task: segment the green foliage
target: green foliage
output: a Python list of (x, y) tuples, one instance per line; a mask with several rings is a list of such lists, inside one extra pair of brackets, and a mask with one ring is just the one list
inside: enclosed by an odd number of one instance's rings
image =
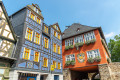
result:
[(93, 40), (89, 40), (84, 43), (87, 45), (88, 45), (95, 42), (97, 40), (95, 39), (91, 39)]
[(94, 63), (94, 59), (92, 58), (88, 58), (87, 62), (88, 60), (88, 63)]
[(82, 45), (85, 43), (81, 42), (80, 43), (76, 43), (75, 46), (76, 47), (84, 46)]
[(75, 60), (71, 61), (71, 65), (75, 65), (75, 61), (73, 61)]
[(88, 45), (92, 42), (89, 40), (90, 41), (86, 41), (85, 44)]
[(109, 44), (108, 42), (108, 47), (111, 54), (111, 60), (114, 62), (120, 62), (120, 34), (118, 35), (117, 35), (113, 38), (115, 39), (110, 39)]
[(73, 65), (75, 65), (75, 61), (73, 60), (71, 61), (66, 61), (66, 66)]
[(94, 58), (95, 62), (100, 62), (101, 61), (101, 57), (97, 56), (99, 57), (96, 57)]
[(67, 47), (66, 45), (65, 50), (73, 49), (75, 47), (72, 45), (68, 46)]
[(66, 66), (67, 66), (71, 64), (71, 61), (66, 61)]
[(69, 48), (72, 49), (75, 47), (72, 45), (70, 45)]
[(65, 50), (69, 50), (69, 46), (67, 46), (66, 45)]

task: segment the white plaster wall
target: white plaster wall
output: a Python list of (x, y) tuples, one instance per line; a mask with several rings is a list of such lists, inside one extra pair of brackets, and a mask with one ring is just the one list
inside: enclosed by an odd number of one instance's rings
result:
[(12, 71), (10, 71), (9, 76), (9, 80), (18, 80), (18, 74), (16, 70)]

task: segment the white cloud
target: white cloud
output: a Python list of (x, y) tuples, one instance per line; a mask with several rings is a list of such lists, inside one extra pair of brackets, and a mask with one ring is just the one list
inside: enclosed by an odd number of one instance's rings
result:
[(105, 34), (105, 36), (106, 38), (110, 38), (114, 36), (116, 34), (113, 32), (109, 32), (111, 33)]

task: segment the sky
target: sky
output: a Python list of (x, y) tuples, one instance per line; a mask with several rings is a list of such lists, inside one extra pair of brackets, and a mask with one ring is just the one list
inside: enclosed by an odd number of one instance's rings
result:
[(38, 4), (42, 12), (42, 14), (44, 18), (44, 22), (48, 25), (53, 24), (57, 22), (58, 22), (62, 32), (67, 28), (64, 26), (69, 26), (73, 24), (74, 23), (79, 23), (83, 25), (86, 25), (94, 27), (102, 27), (102, 29), (106, 38), (107, 42), (109, 42), (109, 39), (114, 38), (114, 36), (120, 34), (120, 0), (3, 0), (3, 2), (9, 16), (27, 5), (31, 5), (32, 3), (37, 4)]

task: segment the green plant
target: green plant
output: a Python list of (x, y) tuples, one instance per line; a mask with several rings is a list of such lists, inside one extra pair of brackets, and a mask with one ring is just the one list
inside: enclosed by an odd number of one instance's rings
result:
[(80, 43), (76, 43), (75, 46), (76, 47), (84, 46), (82, 45), (85, 43), (81, 42)]
[(65, 50), (69, 50), (69, 46), (67, 46), (66, 45)]
[(94, 63), (94, 59), (92, 58), (88, 58), (87, 62), (88, 60), (88, 63)]
[(92, 38), (91, 43), (93, 43), (97, 40), (95, 39), (93, 39)]
[(100, 62), (101, 61), (101, 57), (98, 56), (94, 58), (95, 62)]
[(71, 65), (75, 65), (75, 61), (73, 59), (71, 62)]
[(86, 45), (90, 45), (88, 44), (93, 43), (97, 40), (95, 39), (91, 39), (93, 40), (89, 40), (85, 42)]
[(70, 44), (69, 49), (73, 49), (74, 47), (75, 46), (71, 45)]
[(66, 61), (65, 65), (67, 66), (71, 64), (71, 61)]
[(87, 45), (88, 45), (92, 42), (89, 40), (84, 43)]

